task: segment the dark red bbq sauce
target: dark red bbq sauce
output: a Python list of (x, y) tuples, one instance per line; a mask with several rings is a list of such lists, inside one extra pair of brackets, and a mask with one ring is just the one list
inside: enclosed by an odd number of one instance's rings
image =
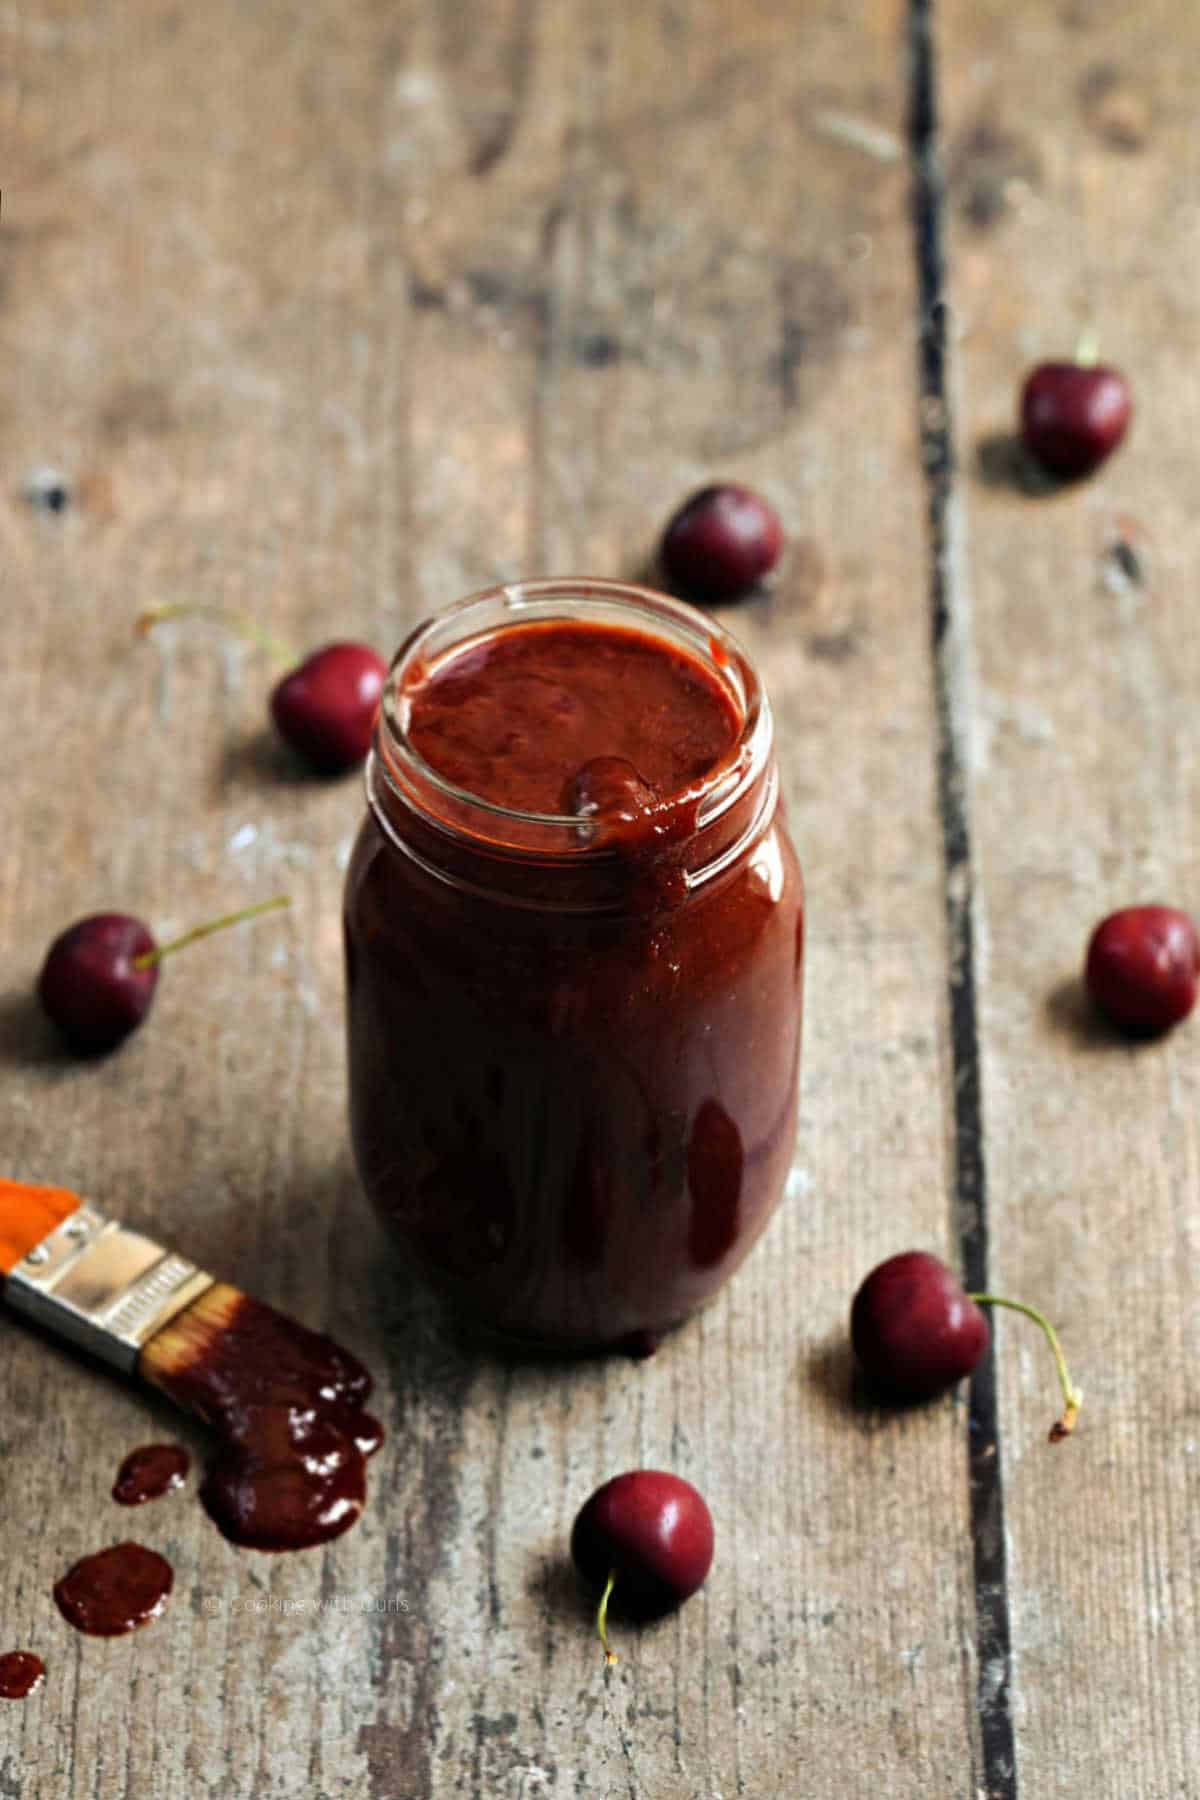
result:
[(362, 1514), (366, 1490), (365, 1461), (382, 1443), (382, 1426), (362, 1409), (371, 1389), (371, 1377), (359, 1362), (333, 1340), (243, 1294), (221, 1326), (181, 1370), (154, 1376), (170, 1397), (208, 1423), (216, 1438), (200, 1489), (202, 1503), (224, 1536), (239, 1546), (266, 1551), (298, 1550), (326, 1542), (350, 1528)]
[(37, 1689), (43, 1682), (45, 1671), (43, 1662), (36, 1654), (20, 1650), (0, 1654), (0, 1699), (18, 1700), (26, 1697)]
[[(801, 987), (799, 870), (783, 820), (769, 749), (752, 761), (735, 692), (704, 652), (635, 626), (557, 618), (512, 623), (398, 670), (396, 722), (380, 721), (380, 767), (398, 744), (466, 793), (508, 810), (578, 817), (578, 829), (542, 827), (547, 851), (507, 849), (512, 822), (405, 781), (377, 781), (347, 876), (345, 919), (352, 1135), (364, 1190), (411, 1257), (474, 1325), (528, 1342), (647, 1349), (717, 1290), (753, 1245), (783, 1189), (795, 1128)], [(735, 761), (747, 773), (725, 811), (705, 810), (715, 774)]]
[(158, 1553), (130, 1541), (80, 1559), (54, 1586), (54, 1598), (63, 1617), (77, 1629), (89, 1635), (107, 1637), (123, 1635), (150, 1622), (162, 1612), (173, 1585), (172, 1566)]
[(562, 813), (564, 788), (583, 767), (600, 759), (623, 759), (652, 795), (670, 798), (709, 772), (737, 738), (741, 723), (728, 691), (694, 659), (663, 640), (627, 627), (554, 621), (526, 624), (487, 636), (436, 665), (422, 685), (409, 689), (409, 743), (437, 773), (475, 796), (510, 809), (547, 814)]
[(154, 1444), (141, 1447), (130, 1453), (121, 1463), (111, 1495), (117, 1503), (128, 1506), (140, 1505), (181, 1488), (184, 1484), (189, 1467), (188, 1453), (177, 1445)]

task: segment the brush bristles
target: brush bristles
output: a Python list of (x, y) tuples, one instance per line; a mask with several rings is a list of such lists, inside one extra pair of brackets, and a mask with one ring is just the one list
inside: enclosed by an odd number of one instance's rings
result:
[(140, 1351), (139, 1370), (145, 1379), (169, 1391), (171, 1381), (183, 1375), (206, 1356), (216, 1339), (224, 1333), (244, 1299), (242, 1291), (228, 1284), (216, 1282), (158, 1332)]

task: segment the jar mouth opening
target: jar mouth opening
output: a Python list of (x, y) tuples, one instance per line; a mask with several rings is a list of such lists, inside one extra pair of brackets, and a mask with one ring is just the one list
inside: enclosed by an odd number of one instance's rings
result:
[(424, 758), (408, 737), (409, 694), (430, 672), (470, 642), (512, 626), (562, 618), (639, 626), (649, 634), (688, 650), (723, 687), (741, 720), (736, 736), (706, 772), (656, 801), (652, 814), (694, 804), (699, 828), (717, 819), (761, 772), (772, 742), (770, 707), (755, 671), (735, 639), (722, 625), (688, 603), (643, 586), (610, 580), (582, 577), (545, 579), (499, 585), (469, 596), (419, 624), (403, 642), (391, 662), (383, 693), (374, 756), (387, 783), (453, 835), (481, 836), (507, 848), (578, 854), (588, 848), (579, 816), (570, 813), (530, 811), (495, 802), (451, 781)]

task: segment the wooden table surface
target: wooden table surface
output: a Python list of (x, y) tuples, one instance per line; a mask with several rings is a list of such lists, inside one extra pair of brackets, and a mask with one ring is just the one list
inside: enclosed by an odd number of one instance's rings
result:
[[(3, 574), (0, 1028), (4, 1174), (65, 1182), (362, 1354), (389, 1430), (362, 1525), (325, 1551), (270, 1559), (227, 1546), (190, 1495), (126, 1516), (107, 1497), (120, 1456), (149, 1436), (201, 1440), (162, 1403), (0, 1320), (0, 1648), (36, 1649), (49, 1671), (40, 1694), (0, 1708), (0, 1795), (75, 1797), (632, 1796), (637, 1800), (1157, 1800), (1200, 1793), (1196, 1517), (1200, 1496), (1200, 1024), (1133, 1050), (1089, 1019), (1076, 982), (1087, 932), (1104, 911), (1139, 898), (1198, 904), (1200, 163), (1194, 108), (1200, 12), (1175, 0), (659, 0), (308, 0), (308, 5), (20, 0), (0, 7), (0, 552)], [(357, 1193), (344, 1120), (339, 895), (362, 785), (304, 779), (264, 731), (270, 661), (200, 620), (134, 638), (138, 612), (161, 601), (232, 607), (298, 644), (362, 635), (389, 651), (417, 618), (477, 587), (521, 575), (641, 572), (673, 505), (717, 475), (757, 485), (783, 513), (790, 546), (771, 593), (723, 614), (766, 674), (812, 910), (801, 1131), (786, 1203), (732, 1287), (648, 1362), (514, 1363), (467, 1348), (408, 1283)], [(971, 1392), (898, 1416), (853, 1400), (845, 1340), (849, 1296), (876, 1259), (919, 1244), (1051, 1312), (1087, 1398), (1076, 1439), (1048, 1447), (1057, 1394), (1043, 1341), (1010, 1314)], [(704, 1592), (656, 1628), (620, 1632), (621, 1663), (607, 1674), (564, 1554), (573, 1513), (599, 1479), (637, 1464), (672, 1466), (703, 1488), (717, 1521), (718, 1555)], [(49, 936), (81, 912), (121, 906), (166, 931), (284, 888), (294, 908), (212, 941), (169, 966), (147, 1028), (99, 1064), (65, 1057), (30, 993)], [(1053, 493), (1028, 482), (1008, 439), (1023, 370), (1091, 332), (1133, 379), (1137, 412), (1128, 443), (1093, 480)], [(55, 1612), (50, 1587), (77, 1555), (133, 1534), (176, 1568), (168, 1615), (126, 1640), (82, 1639)]]

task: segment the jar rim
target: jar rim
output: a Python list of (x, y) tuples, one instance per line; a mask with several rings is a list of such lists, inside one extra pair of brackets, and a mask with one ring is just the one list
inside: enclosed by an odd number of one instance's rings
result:
[[(505, 806), (451, 782), (423, 757), (407, 736), (404, 686), (475, 639), (511, 625), (565, 617), (606, 619), (613, 623), (639, 622), (650, 634), (686, 647), (722, 685), (733, 701), (741, 722), (735, 738), (703, 775), (663, 798), (664, 806), (696, 800), (698, 826), (718, 819), (763, 769), (770, 751), (773, 733), (770, 707), (760, 679), (742, 647), (724, 625), (688, 603), (639, 584), (594, 577), (555, 577), (500, 584), (475, 592), (423, 620), (403, 640), (391, 662), (384, 687), (373, 756), (386, 783), (413, 804), (415, 787), (437, 798), (436, 823), (456, 836), (484, 836), (510, 852), (522, 848), (576, 855), (588, 848), (580, 839), (578, 816), (565, 813), (546, 813)], [(422, 798), (421, 811), (432, 810)]]

